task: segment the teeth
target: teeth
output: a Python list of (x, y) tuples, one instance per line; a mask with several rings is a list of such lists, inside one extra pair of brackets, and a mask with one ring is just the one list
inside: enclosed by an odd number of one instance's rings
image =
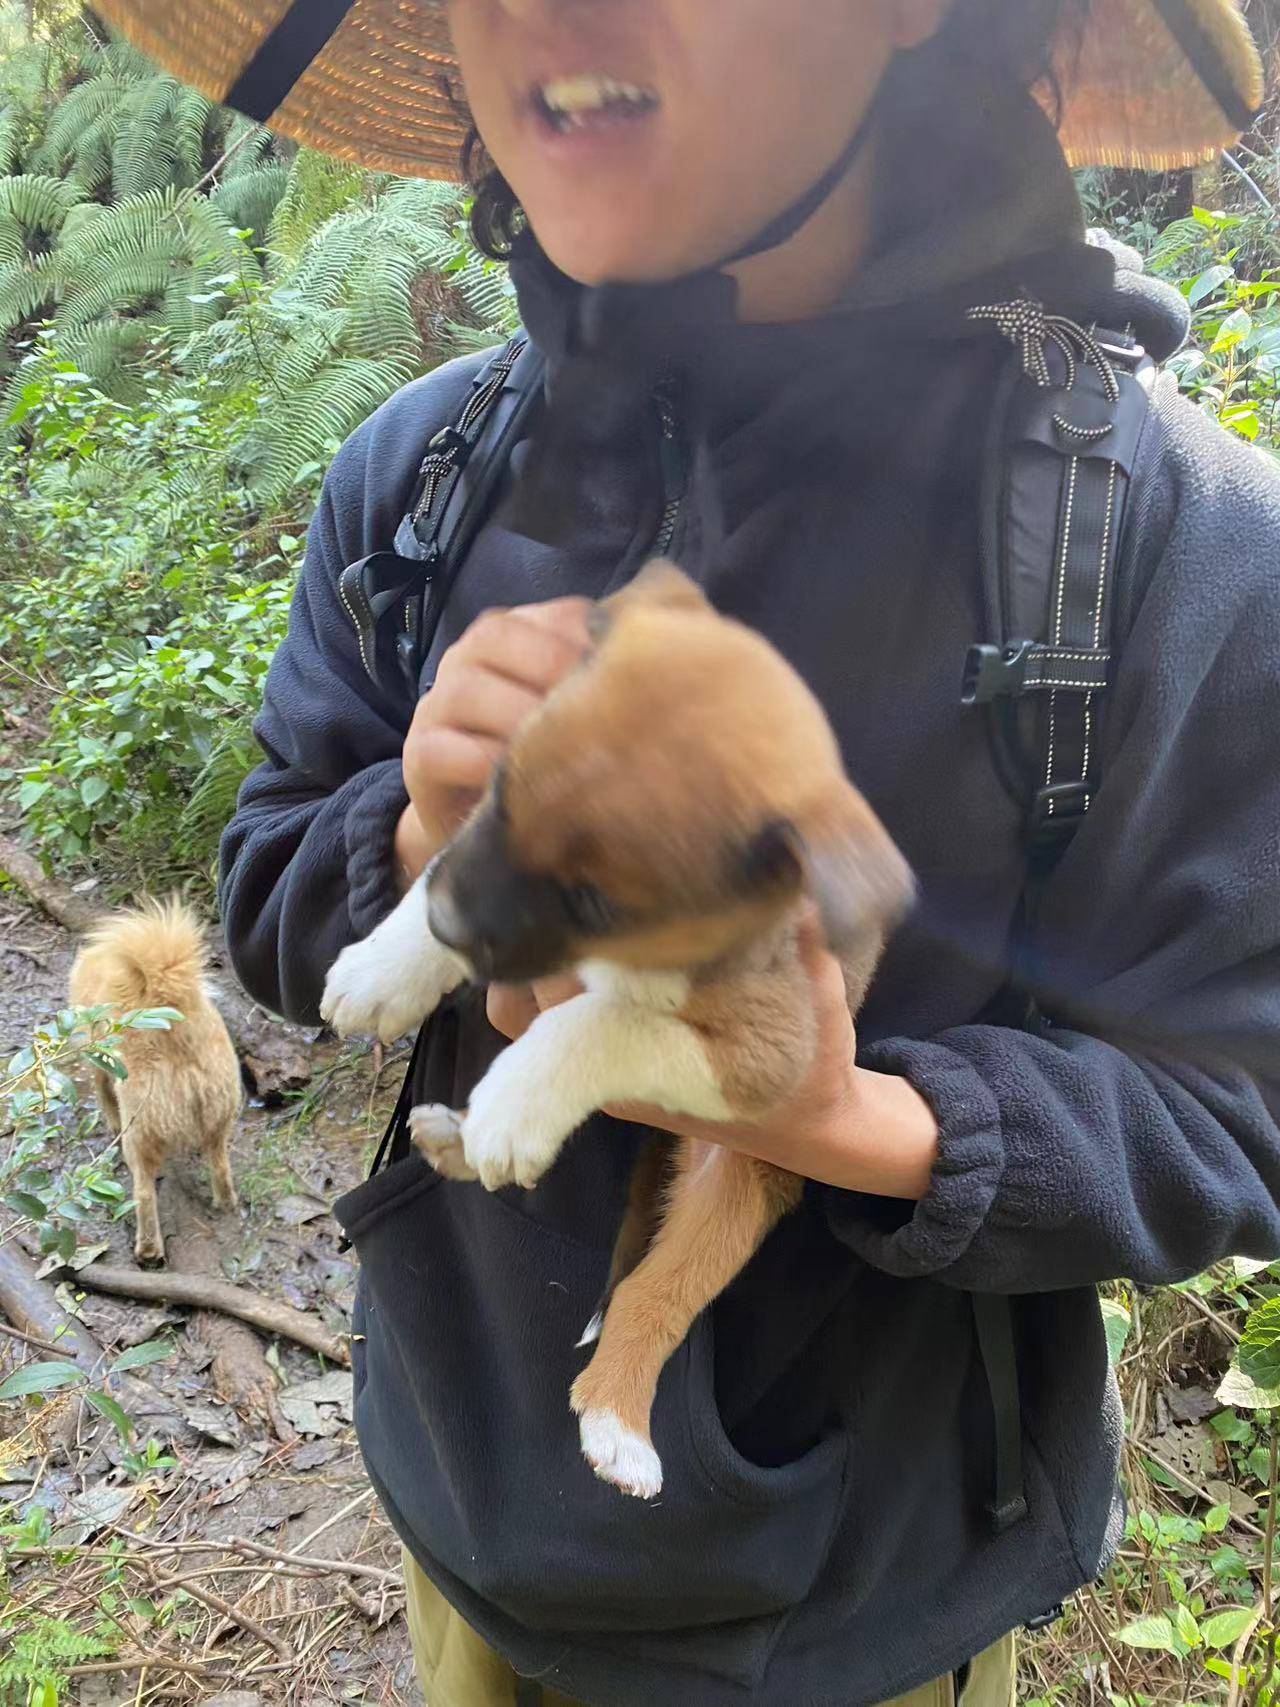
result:
[(596, 113), (614, 105), (626, 105), (645, 109), (656, 104), (656, 95), (642, 87), (597, 74), (585, 73), (550, 81), (539, 88), (541, 100), (553, 115), (571, 120), (582, 114)]

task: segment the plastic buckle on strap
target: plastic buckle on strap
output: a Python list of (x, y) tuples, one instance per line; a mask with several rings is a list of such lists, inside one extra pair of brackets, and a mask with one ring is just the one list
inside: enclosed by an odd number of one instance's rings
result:
[(467, 437), (454, 426), (447, 426), (435, 434), (428, 444), (428, 450), (430, 454), (449, 458), (452, 466), (459, 467), (464, 465), (471, 451), (471, 444)]
[(1018, 697), (1023, 691), (1035, 642), (1028, 640), (1007, 642), (1003, 647), (987, 644), (972, 646), (966, 660), (961, 698), (963, 705), (987, 704), (1001, 697)]
[(1024, 1626), (1025, 1630), (1029, 1633), (1038, 1633), (1050, 1627), (1065, 1617), (1065, 1606), (1061, 1603), (1057, 1603), (1045, 1612), (1027, 1621)]
[(1033, 851), (1049, 850), (1072, 836), (1084, 820), (1095, 785), (1092, 781), (1086, 780), (1039, 789), (1033, 801), (1028, 822), (1029, 841)]
[(1002, 1504), (990, 1502), (987, 1507), (993, 1533), (998, 1536), (1004, 1534), (1024, 1519), (1028, 1513), (1026, 1498), (1020, 1493)]

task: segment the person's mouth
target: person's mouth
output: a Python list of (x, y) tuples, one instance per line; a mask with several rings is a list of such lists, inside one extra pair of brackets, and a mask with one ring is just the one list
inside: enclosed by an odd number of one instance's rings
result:
[(650, 87), (594, 72), (582, 72), (547, 80), (534, 86), (532, 104), (539, 122), (554, 135), (568, 135), (583, 132), (598, 132), (634, 124), (652, 115), (660, 105), (659, 95)]

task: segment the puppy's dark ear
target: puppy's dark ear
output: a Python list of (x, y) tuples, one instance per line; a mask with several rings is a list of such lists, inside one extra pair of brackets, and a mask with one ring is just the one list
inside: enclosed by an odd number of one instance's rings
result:
[(795, 828), (807, 887), (818, 907), (827, 943), (835, 953), (848, 953), (870, 937), (884, 936), (908, 910), (915, 896), (915, 883), (906, 861), (864, 798), (847, 782), (821, 809)]

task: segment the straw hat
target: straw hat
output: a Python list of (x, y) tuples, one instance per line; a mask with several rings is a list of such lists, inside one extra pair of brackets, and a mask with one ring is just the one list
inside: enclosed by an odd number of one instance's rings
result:
[[(381, 170), (421, 177), (456, 178), (465, 123), (455, 102), (460, 93), (443, 0), (96, 0), (96, 9), (158, 63), (177, 77), (303, 144)], [(1246, 130), (1263, 97), (1263, 69), (1236, 0), (1093, 0), (1084, 42), (1061, 56), (1062, 142), (1073, 164), (1123, 165), (1166, 169), (1207, 159)]]

